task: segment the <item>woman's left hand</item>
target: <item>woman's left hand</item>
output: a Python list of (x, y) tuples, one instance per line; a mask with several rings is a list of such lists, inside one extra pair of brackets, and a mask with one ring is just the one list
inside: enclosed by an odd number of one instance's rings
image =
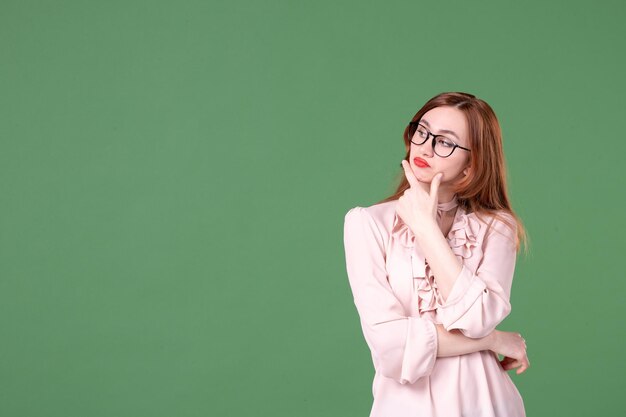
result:
[(397, 213), (413, 232), (416, 237), (422, 237), (434, 224), (438, 229), (436, 215), (437, 217), (438, 190), (443, 174), (438, 172), (433, 178), (430, 185), (430, 193), (423, 189), (418, 180), (411, 169), (408, 161), (402, 159), (401, 163), (410, 186), (398, 200), (396, 208)]

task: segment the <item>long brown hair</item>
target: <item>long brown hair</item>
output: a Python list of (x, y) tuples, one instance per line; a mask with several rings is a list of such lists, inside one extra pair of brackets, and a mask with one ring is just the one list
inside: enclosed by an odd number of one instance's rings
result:
[[(457, 108), (465, 114), (469, 130), (469, 143), (470, 151), (469, 174), (452, 185), (459, 204), (469, 213), (474, 212), (480, 220), (480, 214), (491, 215), (500, 219), (512, 228), (517, 227), (516, 247), (519, 251), (522, 242), (527, 251), (528, 240), (524, 226), (519, 218), (512, 209), (507, 192), (505, 159), (503, 150), (501, 129), (493, 109), (484, 101), (468, 93), (454, 92), (445, 92), (432, 98), (412, 117), (412, 122), (418, 122), (425, 113), (434, 108), (444, 106)], [(378, 203), (395, 200), (402, 196), (405, 190), (410, 186), (403, 174), (400, 182), (394, 194)], [(407, 124), (403, 134), (406, 151), (406, 155), (404, 159), (408, 160), (410, 152), (409, 126)], [(508, 219), (503, 213), (510, 215)]]

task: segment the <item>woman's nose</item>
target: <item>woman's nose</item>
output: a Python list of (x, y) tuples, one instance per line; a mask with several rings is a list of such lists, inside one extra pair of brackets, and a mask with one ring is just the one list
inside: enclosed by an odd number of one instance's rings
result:
[(433, 155), (432, 141), (431, 140), (427, 140), (422, 144), (417, 146), (420, 154), (425, 156), (432, 157)]

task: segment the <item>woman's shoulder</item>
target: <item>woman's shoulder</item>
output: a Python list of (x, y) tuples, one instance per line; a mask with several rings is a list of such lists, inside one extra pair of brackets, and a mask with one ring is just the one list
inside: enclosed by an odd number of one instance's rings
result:
[(514, 229), (517, 227), (517, 223), (516, 219), (509, 211), (503, 210), (498, 210), (494, 211), (477, 214), (478, 213), (470, 213), (475, 216), (480, 220), (492, 227), (499, 229), (506, 227)]
[(498, 210), (482, 213), (475, 213), (473, 212), (466, 215), (470, 218), (476, 219), (481, 225), (481, 229), (485, 228), (483, 236), (487, 236), (496, 233), (509, 238), (515, 241), (515, 237), (517, 234), (518, 223), (516, 218), (509, 211), (503, 210)]
[(395, 209), (397, 200), (387, 201), (388, 202), (379, 203), (368, 206), (356, 206), (349, 209), (345, 216), (347, 217), (350, 215), (357, 215), (361, 216), (365, 215), (371, 217), (378, 222), (383, 223), (390, 218), (392, 219), (395, 214)]
[[(369, 225), (374, 226), (383, 234), (388, 234), (391, 229), (394, 219), (397, 200), (387, 201), (388, 202), (379, 203), (368, 206), (356, 206), (349, 209), (345, 215), (345, 222), (357, 221), (363, 223), (369, 223)], [(387, 233), (383, 233), (384, 230)]]

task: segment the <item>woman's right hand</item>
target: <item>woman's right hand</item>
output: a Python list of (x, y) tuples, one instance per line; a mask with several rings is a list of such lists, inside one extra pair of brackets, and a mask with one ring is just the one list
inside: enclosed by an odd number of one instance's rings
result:
[(491, 335), (492, 339), (490, 350), (505, 357), (499, 362), (505, 371), (507, 371), (512, 369), (519, 368), (515, 373), (519, 374), (523, 373), (530, 365), (526, 351), (526, 345), (525, 341), (519, 333), (509, 332), (494, 330)]

